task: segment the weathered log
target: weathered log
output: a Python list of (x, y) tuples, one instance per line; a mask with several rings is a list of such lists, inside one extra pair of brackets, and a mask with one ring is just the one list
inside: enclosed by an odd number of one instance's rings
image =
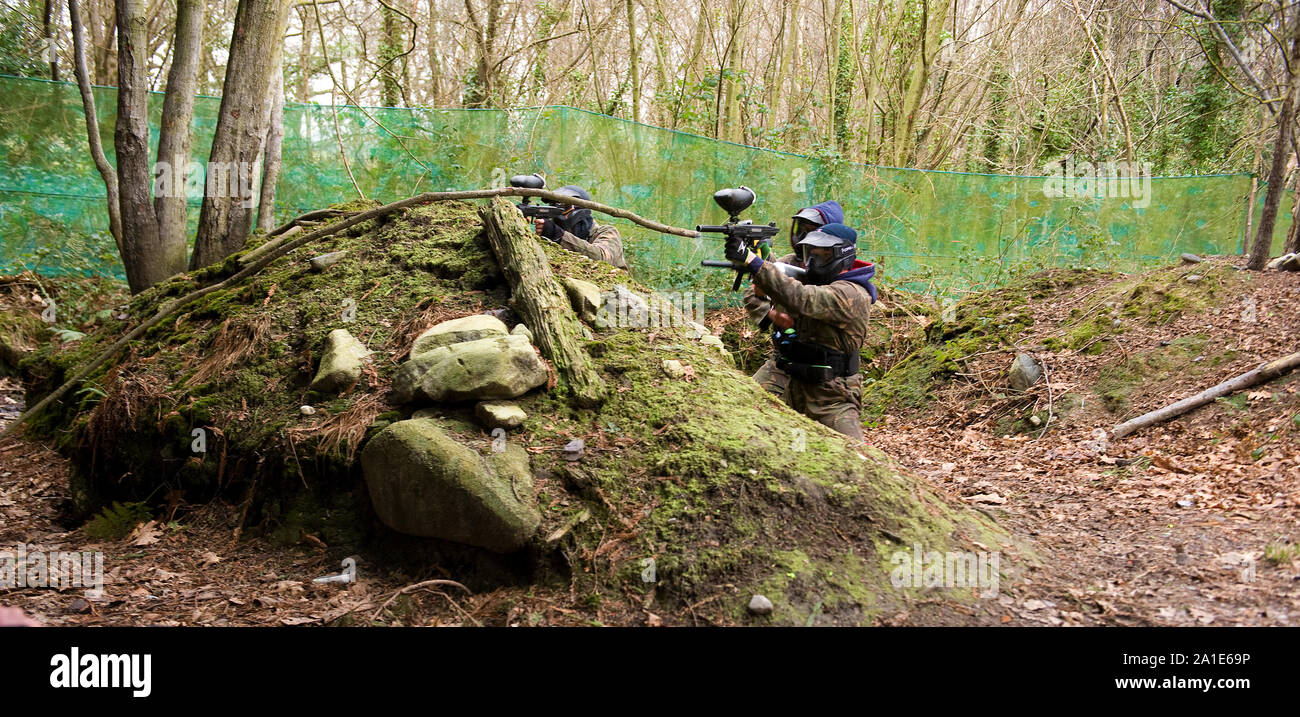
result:
[(553, 276), (544, 252), (524, 221), (522, 215), (513, 205), (498, 197), (480, 209), (489, 243), (512, 288), (511, 306), (533, 333), (535, 342), (544, 356), (553, 363), (568, 388), (581, 405), (595, 407), (602, 402), (607, 389), (581, 346), (581, 325), (565, 293)]
[(1111, 438), (1118, 439), (1144, 427), (1169, 420), (1210, 402), (1219, 397), (1260, 384), (1287, 373), (1300, 365), (1300, 352), (1261, 365), (1257, 368), (1170, 405), (1135, 418), (1113, 427)]

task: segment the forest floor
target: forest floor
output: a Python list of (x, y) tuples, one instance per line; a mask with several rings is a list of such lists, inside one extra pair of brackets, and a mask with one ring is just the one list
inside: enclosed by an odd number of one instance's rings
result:
[[(1037, 548), (1043, 562), (1014, 567), (1006, 554), (1001, 567), (1018, 575), (989, 600), (949, 601), (936, 589), (932, 609), (881, 618), (883, 624), (1062, 625), (1295, 625), (1300, 621), (1300, 374), (1293, 374), (1106, 445), (1093, 434), (1296, 350), (1300, 331), (1300, 275), (1266, 271), (1230, 288), (1218, 301), (1176, 312), (1166, 322), (1134, 324), (1066, 349), (1055, 343), (1068, 329), (1065, 317), (1096, 310), (1098, 296), (1131, 290), (1130, 278), (1105, 274), (1028, 302), (1035, 322), (1009, 346), (966, 357), (959, 372), (933, 387), (928, 402), (867, 417), (867, 442), (955, 501), (976, 507)], [(608, 600), (595, 607), (581, 605), (567, 589), (509, 586), (471, 596), (444, 585), (409, 588), (428, 577), (388, 567), (382, 553), (358, 555), (359, 582), (345, 587), (312, 584), (312, 578), (341, 571), (337, 559), (315, 535), (288, 547), (238, 535), (237, 511), (227, 504), (172, 507), (121, 541), (96, 542), (61, 517), (69, 497), (67, 461), (43, 444), (20, 437), (0, 443), (0, 548), (104, 551), (107, 598), (88, 602), (79, 590), (16, 589), (0, 593), (0, 603), (17, 606), (47, 625), (217, 625), (388, 624), (446, 625), (656, 625), (665, 622), (639, 600)], [(999, 387), (1016, 350), (1029, 350), (1046, 365), (1046, 380), (1023, 395)], [(925, 329), (924, 319), (882, 310), (879, 320), (896, 342)], [(0, 378), (0, 430), (18, 414), (23, 398), (16, 380)], [(708, 322), (718, 328), (742, 321), (735, 312), (719, 312)], [(1014, 421), (1042, 415), (1042, 429)]]

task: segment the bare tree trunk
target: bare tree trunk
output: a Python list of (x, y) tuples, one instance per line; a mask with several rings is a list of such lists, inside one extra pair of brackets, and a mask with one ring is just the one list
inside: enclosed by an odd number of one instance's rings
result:
[(310, 18), (310, 10), (302, 6), (297, 7), (302, 29), (302, 40), (300, 45), (298, 86), (296, 92), (297, 102), (305, 104), (310, 101), (310, 74), (312, 40), (314, 36)]
[(162, 280), (184, 270), (184, 254), (180, 255), (180, 265), (176, 266), (174, 253), (164, 250), (152, 200), (153, 172), (150, 163), (150, 135), (148, 117), (146, 76), (147, 66), (147, 19), (143, 0), (120, 0), (117, 4), (118, 50), (118, 95), (115, 143), (123, 238), (123, 260), (130, 290), (135, 294)]
[(197, 93), (198, 70), (203, 36), (205, 5), (202, 0), (178, 0), (172, 63), (169, 73), (161, 120), (157, 154), (158, 167), (163, 171), (171, 170), (170, 191), (158, 193), (154, 200), (160, 242), (168, 253), (179, 253), (178, 271), (183, 270), (186, 263), (187, 239), (186, 168), (190, 161), (194, 97)]
[(54, 41), (56, 36), (56, 22), (58, 11), (58, 5), (56, 0), (45, 0), (44, 7), (44, 36), (46, 40), (46, 47), (49, 54), (47, 58), (50, 66), (51, 80), (56, 82), (60, 81), (60, 77)]
[(637, 28), (633, 0), (625, 0), (628, 30), (630, 83), (632, 96), (632, 120), (641, 122), (641, 85), (639, 59), (639, 50), (637, 40)]
[(90, 153), (106, 186), (106, 199), (110, 229), (120, 255), (124, 258), (118, 184), (115, 171), (106, 158), (102, 146), (93, 93), (87, 67), (85, 33), (78, 10), (77, 0), (69, 0), (69, 12), (74, 44), (74, 70), (82, 98)]
[[(252, 191), (256, 161), (266, 140), (267, 103), (271, 77), (277, 65), (276, 57), (282, 50), (288, 15), (288, 0), (240, 0), (236, 15), (219, 116), (209, 160), (208, 185), (201, 211), (195, 247), (190, 266), (195, 269), (220, 261), (241, 248), (253, 224)], [(225, 175), (225, 192), (221, 186), (221, 174)]]
[(272, 79), (271, 98), (273, 102), (263, 155), (263, 170), (257, 220), (257, 228), (269, 232), (274, 226), (274, 208), (278, 178), (281, 167), (283, 139), (283, 113), (284, 99), (282, 58)]
[(1291, 71), (1282, 108), (1278, 116), (1278, 136), (1275, 144), (1263, 211), (1247, 264), (1247, 269), (1258, 271), (1263, 269), (1268, 261), (1280, 198), (1283, 190), (1285, 169), (1289, 155), (1297, 81), (1297, 74), (1300, 70), (1300, 36), (1293, 30), (1291, 41)]

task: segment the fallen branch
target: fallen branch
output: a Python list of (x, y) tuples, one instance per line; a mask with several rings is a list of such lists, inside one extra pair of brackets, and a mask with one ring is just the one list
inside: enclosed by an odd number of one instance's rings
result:
[(1207, 389), (1195, 395), (1125, 422), (1114, 427), (1111, 436), (1112, 440), (1120, 438), (1142, 428), (1174, 418), (1225, 395), (1260, 384), (1287, 373), (1300, 365), (1300, 351), (1265, 364), (1229, 380)]
[(459, 588), (472, 596), (472, 591), (461, 583), (452, 580), (438, 579), (434, 579), (413, 584), (400, 589), (390, 596), (372, 616), (371, 621), (376, 620), (391, 603), (399, 596), (420, 589), (437, 586), (450, 586)]
[(33, 415), (59, 399), (96, 369), (134, 340), (182, 307), (199, 298), (234, 285), (255, 274), (274, 261), (300, 247), (368, 220), (379, 218), (400, 210), (436, 201), (449, 201), (479, 199), (501, 196), (529, 196), (577, 205), (624, 218), (656, 231), (688, 237), (700, 236), (698, 232), (670, 226), (647, 220), (624, 210), (543, 190), (509, 187), (496, 189), (425, 193), (352, 215), (338, 222), (310, 232), (267, 251), (262, 257), (226, 279), (165, 303), (154, 315), (117, 340), (58, 388), (22, 414), (0, 433), (0, 441), (10, 436)]

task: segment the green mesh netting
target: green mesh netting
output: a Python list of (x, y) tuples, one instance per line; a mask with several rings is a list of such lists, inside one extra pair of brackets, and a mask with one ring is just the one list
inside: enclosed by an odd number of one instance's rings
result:
[[(1043, 178), (923, 171), (827, 162), (708, 139), (564, 107), (505, 110), (439, 110), (337, 107), (290, 105), (285, 108), (283, 170), (277, 190), (277, 220), (358, 196), (339, 152), (345, 148), (352, 175), (367, 197), (388, 202), (424, 191), (502, 186), (511, 174), (543, 172), (553, 188), (572, 182), (588, 188), (594, 199), (679, 227), (725, 221), (710, 197), (717, 188), (744, 184), (756, 190), (760, 199), (745, 215), (759, 222), (776, 221), (782, 229), (775, 250), (786, 252), (789, 216), (800, 207), (833, 197), (844, 206), (849, 224), (860, 230), (860, 258), (877, 261), (882, 280), (915, 289), (945, 290), (992, 285), (1020, 268), (1069, 265), (1131, 270), (1171, 260), (1183, 252), (1232, 254), (1241, 248), (1249, 175), (1152, 178), (1149, 206), (1139, 208), (1126, 198), (1052, 198), (1045, 193)], [(102, 183), (88, 152), (80, 97), (74, 84), (0, 77), (0, 271), (124, 275), (106, 226)], [(722, 257), (718, 238), (690, 239), (660, 235), (615, 219), (624, 236), (630, 264), (641, 279), (661, 288), (718, 290), (731, 284), (726, 272), (699, 268), (700, 259)], [(218, 98), (200, 97), (195, 107), (193, 160), (202, 162), (207, 156), (219, 106)], [(113, 88), (95, 88), (103, 144), (111, 158), (116, 99)], [(155, 142), (162, 96), (151, 97)], [(1290, 216), (1283, 215), (1276, 236), (1280, 245)], [(191, 230), (197, 218), (199, 199), (191, 197)]]

